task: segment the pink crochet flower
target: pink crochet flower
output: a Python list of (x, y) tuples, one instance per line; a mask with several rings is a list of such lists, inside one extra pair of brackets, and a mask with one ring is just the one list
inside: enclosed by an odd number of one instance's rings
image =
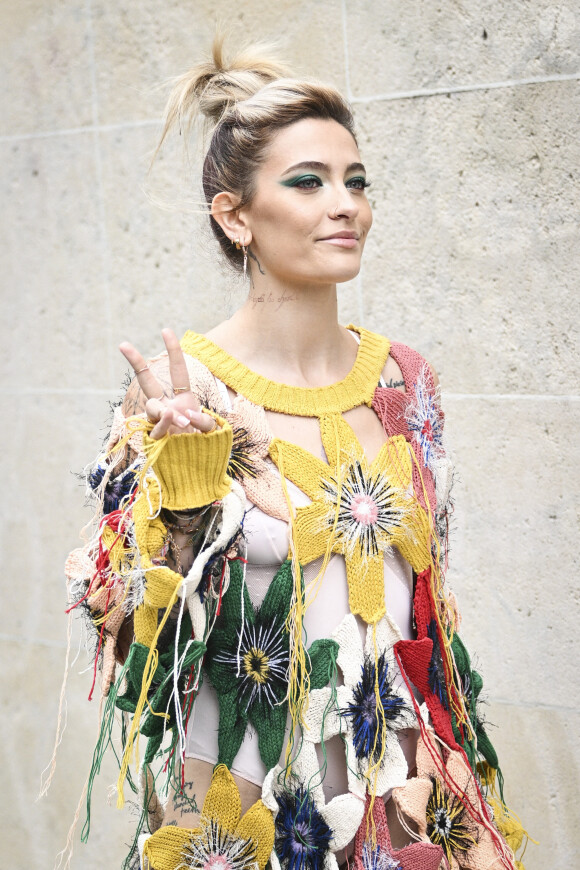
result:
[(417, 746), (417, 776), (393, 791), (393, 798), (400, 812), (415, 823), (420, 837), (441, 847), (445, 854), (450, 870), (493, 870), (512, 865), (504, 863), (496, 850), (489, 827), (482, 823), (482, 804), (474, 776), (462, 753), (458, 751), (445, 750), (445, 759), (436, 747), (433, 732), (428, 731), (429, 748), (422, 735)]
[(228, 473), (239, 481), (251, 502), (270, 516), (287, 522), (289, 518), (288, 508), (283, 492), (279, 473), (269, 457), (268, 450), (272, 437), (268, 427), (264, 409), (252, 403), (240, 394), (234, 399), (232, 409), (224, 413), (233, 430), (233, 446)]

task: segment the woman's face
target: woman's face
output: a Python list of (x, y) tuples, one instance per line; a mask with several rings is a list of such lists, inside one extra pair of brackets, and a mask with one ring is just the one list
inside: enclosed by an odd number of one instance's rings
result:
[[(366, 175), (354, 138), (343, 126), (332, 120), (306, 118), (279, 131), (274, 138), (263, 162), (259, 164), (255, 179), (255, 194), (250, 204), (239, 211), (247, 228), (252, 256), (257, 259), (261, 272), (288, 284), (331, 284), (347, 281), (358, 274), (365, 241), (372, 222), (371, 209), (365, 193)], [(255, 273), (258, 264), (254, 261), (251, 266)]]

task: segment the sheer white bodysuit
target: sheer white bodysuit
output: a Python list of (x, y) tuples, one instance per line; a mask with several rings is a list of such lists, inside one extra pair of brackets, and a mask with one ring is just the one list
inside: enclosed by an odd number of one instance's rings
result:
[[(277, 570), (288, 557), (289, 524), (270, 516), (248, 501), (244, 524), (244, 533), (247, 546), (245, 580), (250, 598), (255, 607), (260, 605)], [(316, 597), (306, 612), (304, 623), (308, 644), (317, 639), (331, 637), (333, 631), (350, 611), (344, 557), (333, 553)], [(200, 689), (187, 730), (186, 756), (216, 764), (218, 756), (218, 733), (219, 711), (217, 695), (206, 677)], [(405, 639), (413, 639), (412, 611), (413, 579), (411, 565), (396, 551), (385, 553), (384, 562), (385, 599), (388, 611)], [(246, 735), (232, 767), (232, 772), (257, 785), (261, 785), (268, 771), (259, 756), (257, 735), (249, 723)], [(323, 784), (327, 800), (348, 791), (344, 748), (339, 737), (335, 737), (325, 743), (328, 765)], [(415, 765), (416, 731), (410, 729), (397, 732), (410, 769)], [(296, 485), (286, 479), (287, 490), (295, 508), (308, 504), (310, 500)], [(319, 559), (303, 566), (305, 585), (316, 577), (323, 560)], [(225, 385), (216, 378), (220, 391), (230, 405), (230, 399)], [(366, 624), (357, 617), (363, 644), (366, 636)]]

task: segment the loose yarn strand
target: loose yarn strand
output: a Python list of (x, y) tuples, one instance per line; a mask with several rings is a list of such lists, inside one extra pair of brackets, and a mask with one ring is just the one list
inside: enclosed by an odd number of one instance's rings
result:
[(48, 793), (56, 768), (56, 760), (57, 752), (63, 738), (67, 723), (67, 713), (66, 690), (68, 676), (70, 669), (70, 657), (72, 642), (72, 619), (73, 617), (72, 612), (68, 614), (67, 627), (67, 643), (64, 670), (59, 699), (56, 734), (51, 759), (41, 774), (40, 789), (36, 801), (38, 801)]

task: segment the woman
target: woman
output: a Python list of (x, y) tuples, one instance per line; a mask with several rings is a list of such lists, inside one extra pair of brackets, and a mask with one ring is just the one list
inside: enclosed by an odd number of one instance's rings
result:
[(97, 532), (84, 551), (75, 551), (67, 562), (73, 600), (87, 606), (98, 631), (105, 695), (104, 734), (110, 734), (115, 705), (126, 713), (118, 802), (139, 735), (149, 738), (139, 769), (142, 814), (137, 833), (145, 867), (168, 868), (205, 866), (310, 868), (331, 867), (353, 854), (357, 867), (515, 867), (512, 847), (522, 837), (503, 803), (497, 758), (476, 711), (481, 682), (459, 637), (456, 604), (444, 585), (450, 468), (445, 456), (436, 375), (418, 353), (363, 329), (338, 324), (336, 286), (357, 276), (372, 217), (350, 109), (335, 88), (289, 79), (280, 65), (249, 50), (226, 64), (219, 39), (211, 62), (195, 68), (179, 81), (170, 100), (165, 131), (205, 116), (214, 127), (201, 176), (212, 228), (225, 258), (248, 279), (249, 295), (239, 311), (204, 336), (188, 331), (180, 343), (169, 329), (162, 333), (167, 352), (148, 363), (128, 342), (120, 345), (136, 376), (116, 414), (109, 442), (88, 478), (99, 502)]

